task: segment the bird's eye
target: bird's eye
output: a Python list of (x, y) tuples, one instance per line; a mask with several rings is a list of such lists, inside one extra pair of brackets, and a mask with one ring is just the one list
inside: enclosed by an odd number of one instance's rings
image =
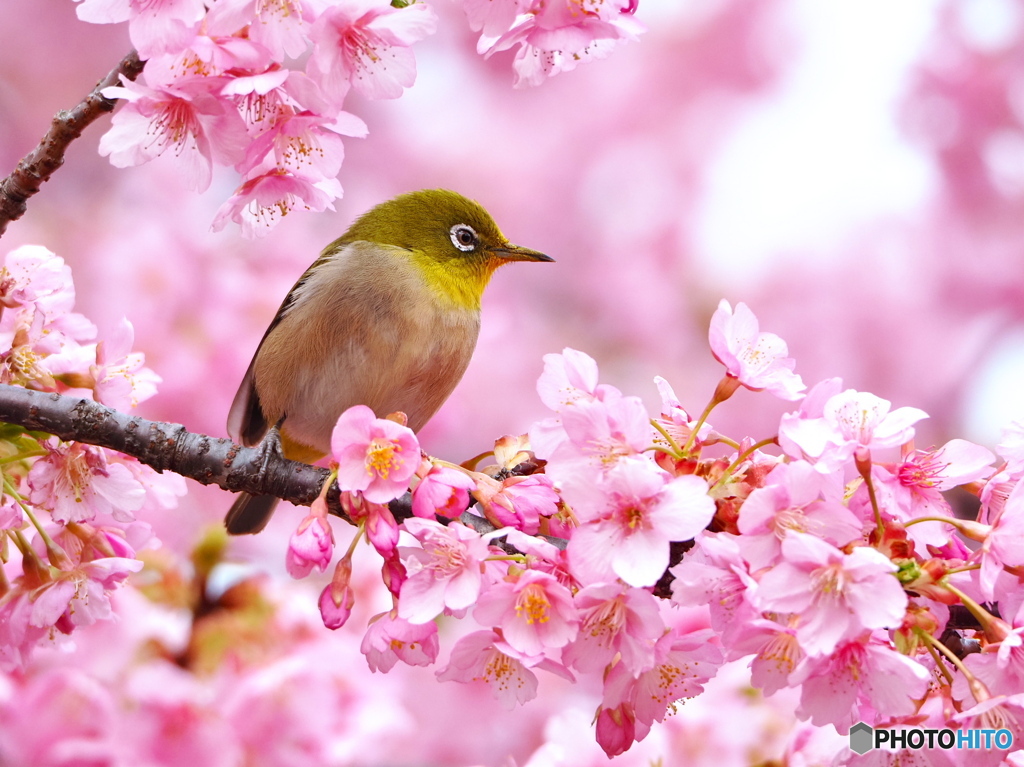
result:
[(450, 237), (453, 244), (457, 249), (466, 252), (474, 250), (479, 242), (478, 235), (472, 227), (464, 224), (456, 224), (450, 230)]

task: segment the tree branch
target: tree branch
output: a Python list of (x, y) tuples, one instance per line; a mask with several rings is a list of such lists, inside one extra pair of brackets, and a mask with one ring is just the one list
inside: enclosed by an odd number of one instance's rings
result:
[(124, 59), (99, 82), (90, 94), (71, 110), (58, 112), (52, 121), (50, 128), (37, 147), (22, 159), (14, 171), (0, 182), (0, 236), (6, 231), (8, 223), (21, 217), (27, 211), (27, 199), (40, 190), (41, 186), (63, 164), (65, 152), (70, 143), (81, 135), (86, 127), (102, 115), (113, 110), (116, 101), (104, 97), (101, 92), (104, 88), (119, 84), (121, 75), (130, 80), (135, 80), (143, 70), (145, 62), (140, 60), (136, 51), (132, 50)]
[[(270, 459), (261, 478), (262, 455), (257, 448), (242, 447), (225, 438), (216, 438), (189, 432), (183, 425), (149, 420), (119, 412), (89, 399), (35, 391), (16, 386), (0, 385), (0, 421), (18, 425), (28, 430), (46, 432), (67, 441), (76, 441), (112, 449), (133, 457), (160, 472), (170, 471), (207, 485), (214, 484), (226, 490), (274, 495), (297, 505), (310, 505), (316, 498), (329, 472), (325, 469), (282, 458)], [(334, 513), (343, 516), (335, 489), (328, 501)]]

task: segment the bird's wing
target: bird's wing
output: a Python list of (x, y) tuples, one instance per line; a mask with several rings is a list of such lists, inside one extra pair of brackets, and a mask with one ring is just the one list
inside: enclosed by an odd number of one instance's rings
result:
[(255, 387), (253, 372), (260, 349), (268, 336), (280, 322), (286, 312), (295, 300), (296, 292), (314, 270), (327, 256), (326, 251), (308, 268), (290, 290), (264, 334), (256, 350), (233, 400), (227, 419), (227, 430), (230, 437), (244, 446), (252, 446), (260, 442), (270, 427), (263, 412), (258, 393)]

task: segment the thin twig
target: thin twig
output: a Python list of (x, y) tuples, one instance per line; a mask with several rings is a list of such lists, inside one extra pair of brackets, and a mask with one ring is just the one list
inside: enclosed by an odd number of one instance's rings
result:
[(140, 60), (136, 51), (132, 50), (120, 63), (99, 82), (90, 94), (71, 110), (58, 112), (52, 121), (50, 128), (37, 147), (22, 159), (12, 173), (0, 182), (0, 236), (5, 232), (9, 223), (21, 217), (26, 211), (28, 198), (37, 193), (41, 187), (63, 163), (65, 153), (71, 142), (80, 136), (86, 127), (102, 115), (113, 110), (116, 101), (102, 96), (102, 90), (110, 86), (119, 84), (121, 76), (129, 80), (135, 80), (143, 70), (145, 62)]

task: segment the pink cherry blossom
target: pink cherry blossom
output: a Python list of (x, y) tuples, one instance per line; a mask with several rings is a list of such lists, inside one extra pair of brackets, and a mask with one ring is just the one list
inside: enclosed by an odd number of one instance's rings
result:
[(484, 682), (491, 688), (491, 692), (509, 711), (537, 696), (538, 680), (532, 669), (537, 667), (571, 678), (571, 674), (560, 665), (542, 656), (527, 656), (517, 651), (493, 631), (478, 631), (462, 637), (453, 647), (448, 665), (437, 673), (438, 681), (456, 681), (464, 683), (475, 681)]
[(253, 176), (260, 175), (260, 170), (268, 171), (275, 168), (312, 181), (337, 177), (345, 154), (341, 136), (348, 129), (336, 125), (336, 121), (328, 117), (306, 113), (296, 113), (292, 111), (283, 113), (248, 146), (245, 159), (236, 167), (239, 172)]
[(653, 432), (647, 412), (640, 398), (624, 396), (612, 387), (603, 387), (600, 399), (580, 400), (562, 412), (560, 418), (562, 436), (552, 439), (550, 434), (538, 444), (534, 442), (534, 434), (531, 429), (531, 443), (535, 445), (538, 457), (548, 459), (546, 473), (560, 488), (565, 499), (573, 506), (589, 493), (589, 489), (602, 482), (609, 471), (620, 462), (638, 457), (653, 441)]
[[(635, 741), (643, 740), (644, 735), (637, 735), (635, 715), (630, 704), (623, 702), (614, 707), (602, 706), (598, 712), (595, 724), (595, 736), (598, 743), (609, 759), (622, 754), (630, 748)], [(645, 728), (641, 725), (641, 730), (646, 732)]]
[(124, 465), (108, 461), (104, 449), (79, 443), (61, 444), (54, 440), (46, 443), (49, 453), (34, 464), (28, 476), (28, 481), (31, 488), (30, 501), (50, 510), (55, 521), (75, 522), (88, 520), (99, 514), (110, 514), (120, 521), (127, 522), (134, 518), (133, 512), (141, 508), (145, 499), (145, 490)]
[(574, 598), (580, 621), (578, 636), (563, 650), (562, 659), (565, 664), (584, 672), (601, 671), (618, 656), (621, 662), (635, 673), (650, 668), (654, 662), (654, 645), (666, 630), (654, 596), (647, 590), (613, 583), (599, 583), (586, 586), (575, 594)]
[(314, 46), (309, 69), (310, 76), (320, 84), (329, 98), (340, 105), (350, 86), (365, 97), (373, 99), (396, 98), (414, 83), (416, 74), (415, 58), (409, 46), (434, 33), (437, 23), (436, 13), (428, 6), (419, 2), (403, 8), (393, 8), (387, 0), (345, 0), (320, 14), (309, 33)]
[(93, 23), (118, 23), (128, 20), (132, 43), (144, 60), (160, 54), (179, 52), (194, 38), (195, 30), (206, 11), (204, 0), (84, 0), (77, 8), (78, 19)]
[(754, 656), (750, 663), (752, 684), (762, 690), (766, 695), (770, 695), (790, 685), (790, 677), (806, 655), (800, 644), (794, 629), (764, 618), (744, 621), (742, 631), (733, 632), (737, 640), (730, 645), (730, 657), (742, 657), (752, 652)]
[(537, 382), (537, 390), (541, 400), (548, 408), (556, 412), (561, 412), (581, 400), (588, 401), (595, 398), (598, 387), (598, 368), (596, 362), (588, 354), (566, 347), (561, 354), (547, 354), (543, 356), (544, 370)]
[(740, 509), (738, 524), (741, 548), (753, 571), (775, 564), (781, 554), (781, 543), (789, 530), (809, 533), (840, 547), (862, 536), (862, 522), (841, 502), (843, 489), (838, 476), (821, 474), (803, 460), (776, 466), (768, 475), (765, 486), (753, 489)]
[(253, 178), (247, 179), (219, 209), (211, 226), (212, 231), (221, 231), (230, 220), (241, 225), (243, 235), (250, 238), (266, 235), (285, 215), (296, 210), (303, 210), (321, 212), (326, 209), (334, 210), (333, 201), (343, 195), (341, 186), (337, 179), (309, 179), (278, 169), (274, 169)]
[(114, 615), (108, 593), (121, 585), (129, 575), (142, 569), (143, 563), (139, 560), (116, 557), (108, 557), (82, 563), (73, 570), (61, 573), (58, 579), (46, 584), (35, 591), (30, 620), (32, 625), (41, 628), (48, 628), (56, 626), (67, 633), (76, 626), (88, 626), (100, 620), (110, 620)]
[(475, 489), (475, 482), (464, 472), (444, 466), (432, 466), (415, 487), (412, 494), (412, 511), (416, 516), (427, 519), (432, 519), (437, 515), (456, 520), (469, 506), (470, 492)]
[(691, 539), (709, 524), (715, 512), (715, 504), (708, 494), (707, 482), (693, 474), (673, 478), (647, 461), (627, 461), (608, 472), (607, 484), (599, 488), (592, 488), (586, 496), (581, 493), (576, 512), (583, 523), (570, 540), (568, 551), (572, 569), (586, 581), (610, 580), (616, 576), (633, 586), (651, 586), (658, 580), (669, 565), (669, 542)]
[(491, 586), (482, 594), (473, 614), (476, 621), (482, 625), (500, 628), (504, 640), (519, 652), (529, 656), (539, 656), (549, 649), (561, 648), (574, 639), (577, 633), (579, 620), (570, 591), (549, 574), (528, 569), (513, 580), (509, 579)]
[[(500, 483), (490, 483), (478, 482), (477, 495), (492, 521), (502, 526), (511, 527), (531, 535), (537, 533), (540, 527), (541, 518), (554, 516), (558, 512), (559, 497), (552, 486), (552, 480), (543, 474), (508, 477)], [(482, 489), (486, 487), (494, 492)]]
[(880, 720), (893, 716), (906, 716), (915, 713), (917, 700), (925, 696), (931, 676), (927, 669), (912, 659), (891, 649), (888, 642), (865, 637), (859, 640), (843, 642), (826, 655), (806, 657), (791, 676), (790, 683), (801, 686), (800, 713), (821, 727), (832, 723), (841, 734), (846, 734), (851, 726), (866, 714), (857, 704), (866, 705), (872, 716)]
[(993, 599), (995, 595), (996, 579), (1004, 567), (1017, 567), (1024, 566), (1024, 481), (1018, 481), (999, 513), (985, 538), (981, 548), (975, 557), (980, 560), (979, 582), (986, 599)]
[(212, 4), (206, 18), (207, 26), (211, 34), (230, 35), (245, 27), (251, 39), (267, 48), (275, 60), (280, 61), (287, 57), (298, 58), (307, 50), (307, 36), (310, 24), (316, 14), (316, 5), (308, 0), (220, 0)]
[(126, 318), (122, 318), (113, 332), (96, 344), (96, 364), (89, 368), (95, 382), (93, 390), (96, 400), (114, 409), (127, 410), (153, 396), (161, 379), (155, 372), (145, 366), (145, 355), (140, 352), (130, 352), (134, 341), (134, 328)]
[(805, 533), (789, 532), (781, 544), (783, 559), (761, 577), (755, 599), (760, 609), (800, 615), (797, 633), (802, 646), (810, 655), (830, 654), (841, 640), (855, 638), (868, 630), (900, 626), (907, 606), (907, 597), (894, 573), (897, 567), (878, 550), (861, 546), (846, 554), (822, 540)]
[[(1018, 692), (1014, 694), (996, 695), (978, 702), (974, 705), (952, 716), (951, 720), (966, 729), (986, 730), (990, 733), (1005, 729), (1009, 734), (1009, 745), (1012, 747), (1024, 740), (1024, 693)], [(990, 735), (987, 739), (980, 739), (979, 747), (971, 751), (971, 764), (986, 767), (1005, 764), (1003, 760), (1011, 754), (1007, 749), (998, 747)]]
[(600, 3), (589, 0), (555, 0), (551, 2), (533, 2), (519, 6), (521, 11), (530, 11), (517, 17), (513, 26), (495, 39), (489, 36), (487, 30), (497, 30), (498, 25), (507, 19), (508, 11), (500, 8), (482, 14), (477, 0), (469, 8), (471, 22), (484, 27), (485, 31), (478, 44), (478, 51), (488, 56), (519, 44), (520, 48), (513, 63), (515, 74), (514, 87), (539, 85), (545, 78), (574, 69), (579, 63), (607, 56), (618, 42), (635, 39), (646, 28), (631, 16), (637, 4), (631, 0), (606, 0)]
[(415, 624), (430, 622), (445, 609), (463, 610), (475, 603), (479, 596), (483, 578), (480, 564), (490, 555), (487, 536), (482, 536), (458, 522), (444, 526), (434, 521), (412, 518), (403, 522), (403, 528), (417, 539), (422, 547), (400, 546), (398, 550), (408, 575), (401, 587), (398, 616)]
[[(905, 523), (917, 517), (952, 517), (953, 512), (942, 493), (956, 486), (980, 480), (992, 474), (994, 470), (991, 465), (995, 458), (988, 449), (964, 440), (954, 439), (940, 448), (928, 451), (906, 451), (900, 463), (891, 470), (887, 467), (874, 465), (872, 474), (879, 503), (888, 513)], [(953, 527), (932, 522), (907, 527), (908, 536), (925, 552), (928, 545), (940, 547), (951, 537)]]
[(789, 357), (786, 343), (775, 334), (760, 332), (757, 319), (745, 303), (738, 303), (734, 313), (728, 301), (723, 299), (712, 317), (709, 338), (713, 354), (727, 369), (729, 375), (737, 379), (744, 386), (755, 391), (766, 390), (782, 399), (795, 400), (800, 398), (806, 388), (799, 376), (792, 372), (796, 362)]
[(653, 722), (660, 721), (673, 712), (681, 699), (696, 697), (703, 689), (703, 685), (715, 675), (723, 661), (721, 650), (713, 643), (711, 630), (700, 630), (684, 633), (673, 630), (660, 637), (655, 646), (655, 658), (653, 667), (636, 675), (623, 664), (614, 664), (604, 678), (604, 692), (598, 716), (606, 709), (620, 712), (617, 724), (624, 725), (627, 718), (631, 719), (630, 726), (620, 733), (607, 733), (613, 743), (629, 729), (633, 730), (632, 736), (638, 741), (646, 737)]
[(338, 464), (338, 485), (343, 491), (358, 492), (369, 501), (375, 503), (386, 503), (404, 493), (420, 462), (419, 444), (413, 431), (393, 421), (376, 417), (369, 407), (358, 405), (347, 409), (339, 418), (332, 433), (331, 445), (333, 458)]
[(757, 583), (749, 572), (750, 567), (740, 553), (740, 537), (728, 534), (703, 531), (694, 538), (695, 548), (686, 554), (681, 562), (670, 569), (674, 578), (672, 585), (672, 598), (675, 603), (688, 606), (707, 605), (710, 611), (711, 626), (721, 633), (726, 641), (732, 641), (734, 632), (742, 633), (745, 626), (759, 615), (752, 603), (752, 597), (757, 588)]
[(802, 417), (793, 413), (783, 416), (779, 432), (779, 443), (787, 454), (795, 458), (803, 458), (815, 465), (818, 470), (825, 472), (835, 470), (850, 459), (858, 449), (868, 450), (897, 447), (913, 439), (914, 423), (929, 416), (919, 408), (905, 407), (891, 410), (891, 403), (870, 393), (848, 389), (829, 398), (824, 404), (820, 417)]
[(414, 666), (429, 666), (436, 660), (439, 648), (437, 623), (414, 624), (391, 613), (385, 613), (371, 620), (361, 644), (360, 650), (366, 657), (368, 665), (372, 671), (388, 672), (399, 661)]
[(312, 512), (302, 520), (290, 538), (286, 558), (286, 569), (293, 578), (303, 578), (309, 575), (314, 567), (320, 572), (325, 572), (332, 559), (334, 540), (332, 529), (326, 517), (326, 508), (324, 504), (322, 513)]
[[(661, 416), (659, 422), (680, 446), (684, 444), (689, 440), (696, 422), (682, 407), (672, 387), (667, 380), (660, 376), (656, 376), (654, 380), (662, 400)], [(711, 426), (705, 421), (700, 427), (696, 439), (698, 443), (707, 437), (711, 430)]]
[(44, 391), (56, 389), (55, 375), (61, 373), (58, 362), (84, 356), (85, 351), (68, 344), (62, 333), (53, 331), (45, 326), (45, 315), (31, 306), (7, 315), (14, 315), (12, 323), (3, 322), (12, 329), (8, 332), (0, 332), (0, 383), (20, 385)]
[(102, 92), (109, 98), (125, 99), (126, 103), (114, 115), (111, 128), (100, 139), (100, 155), (108, 156), (115, 167), (130, 167), (148, 162), (170, 149), (183, 167), (189, 188), (203, 192), (210, 184), (212, 176), (212, 162), (233, 165), (242, 160), (246, 138), (245, 126), (234, 104), (217, 93), (223, 84), (215, 78), (186, 77), (175, 80), (173, 84), (151, 87), (128, 80), (122, 80), (122, 85), (107, 88)]
[(350, 556), (346, 555), (337, 564), (331, 581), (321, 592), (318, 605), (325, 628), (336, 630), (342, 627), (349, 619), (355, 600), (355, 595), (351, 586), (352, 566)]
[(25, 245), (9, 252), (0, 271), (0, 305), (7, 308), (15, 308), (34, 303), (48, 317), (70, 311), (74, 303), (75, 295), (70, 269), (61, 258), (44, 247), (36, 245)]

